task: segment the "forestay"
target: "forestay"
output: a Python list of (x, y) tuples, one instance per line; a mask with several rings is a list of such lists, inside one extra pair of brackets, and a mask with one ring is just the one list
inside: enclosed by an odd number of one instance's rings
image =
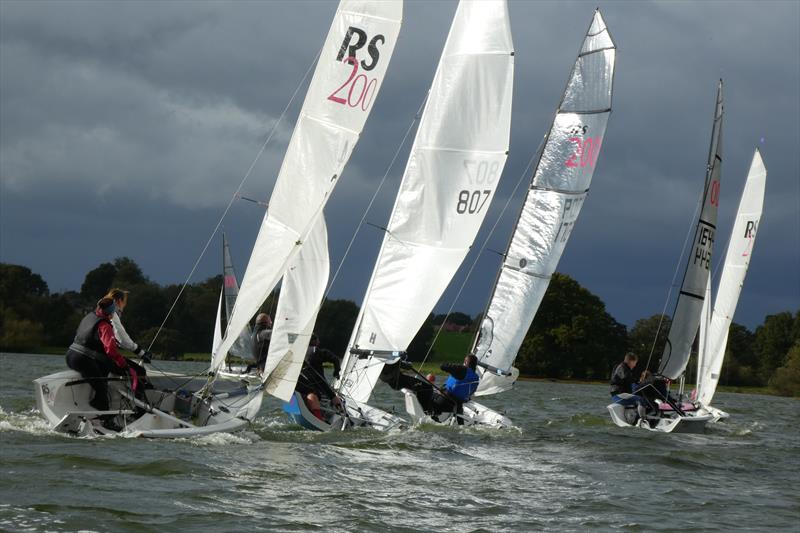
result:
[[(488, 210), (507, 157), (509, 138), (513, 77), (513, 50), (506, 1), (495, 0), (480, 2), (461, 2), (458, 6), (432, 85), (379, 254), (349, 346), (363, 350), (405, 351), (464, 259)], [(383, 366), (381, 358), (358, 359), (348, 351), (344, 375), (338, 387), (344, 395), (359, 402), (367, 402)]]
[[(223, 284), (225, 311), (226, 320), (229, 321), (239, 293), (239, 288), (237, 278), (234, 269), (229, 246), (225, 233), (223, 233)], [(238, 338), (229, 351), (231, 354), (244, 359), (248, 359), (253, 357), (252, 341), (250, 328), (248, 323), (241, 332)]]
[[(599, 155), (611, 109), (616, 48), (600, 13), (596, 11), (574, 66), (533, 174), (532, 181), (521, 210), (492, 292), (473, 351), (481, 362), (503, 370), (511, 370), (519, 349), (540, 304), (586, 198)], [(501, 392), (513, 384), (518, 372), (513, 371), (509, 377), (483, 372), (477, 395)]]
[(683, 280), (677, 301), (667, 342), (660, 362), (659, 373), (665, 377), (674, 380), (680, 377), (686, 369), (692, 346), (700, 324), (702, 308), (708, 286), (713, 244), (715, 237), (720, 186), (722, 154), (721, 148), (723, 111), (722, 84), (721, 79), (718, 88), (710, 148), (702, 202), (702, 208), (697, 224)]
[(292, 262), (283, 279), (265, 368), (262, 374), (266, 392), (284, 401), (289, 401), (295, 388), (320, 306), (329, 277), (329, 262), (327, 233), (324, 215), (320, 215), (304, 245)]
[(705, 406), (709, 406), (714, 395), (718, 381), (726, 349), (729, 330), (749, 264), (762, 212), (767, 172), (759, 151), (755, 150), (733, 228), (715, 300), (707, 341), (708, 346), (698, 378), (698, 402)]
[(224, 339), (212, 362), (212, 370), (217, 369), (238, 336), (275, 286), (290, 262), (300, 249), (315, 220), (320, 217), (324, 206), (353, 150), (379, 91), (399, 32), (402, 15), (402, 1), (373, 2), (362, 0), (341, 0), (318, 62), (269, 202), (269, 211), (264, 218), (243, 279), (239, 296)]

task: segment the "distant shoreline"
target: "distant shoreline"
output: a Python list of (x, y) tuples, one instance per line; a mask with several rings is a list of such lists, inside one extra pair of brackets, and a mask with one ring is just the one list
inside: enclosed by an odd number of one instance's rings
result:
[[(746, 386), (735, 386), (721, 385), (717, 388), (720, 392), (775, 396), (782, 396), (768, 387)], [(606, 381), (602, 380), (558, 379), (519, 375), (518, 379), (522, 381), (535, 382), (544, 382), (566, 384), (597, 385), (608, 385)], [(36, 352), (0, 352), (0, 355), (11, 355), (15, 354), (63, 356), (67, 348), (46, 347)], [(434, 373), (437, 377), (437, 381), (441, 382), (444, 375), (439, 368), (440, 362), (426, 362), (418, 369), (421, 374)], [(177, 362), (210, 362), (210, 354), (194, 353), (187, 353), (180, 359), (169, 360)]]

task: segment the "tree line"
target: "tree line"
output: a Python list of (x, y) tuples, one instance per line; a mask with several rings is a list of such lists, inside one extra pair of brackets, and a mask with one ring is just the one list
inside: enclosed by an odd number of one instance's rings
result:
[[(131, 258), (122, 257), (98, 266), (87, 273), (78, 292), (51, 293), (42, 277), (24, 266), (0, 263), (0, 350), (12, 352), (52, 351), (70, 345), (81, 319), (110, 288), (119, 287), (131, 292), (123, 319), (127, 330), (138, 343), (147, 346), (156, 338), (151, 351), (164, 358), (179, 358), (185, 353), (209, 353), (222, 279), (221, 275), (186, 286), (181, 294), (181, 285), (160, 285), (150, 280)], [(515, 364), (523, 375), (561, 379), (607, 379), (613, 367), (627, 350), (636, 353), (642, 366), (650, 359), (650, 368), (654, 369), (663, 350), (670, 324), (669, 316), (656, 315), (640, 319), (629, 330), (608, 313), (602, 300), (568, 276), (555, 273), (535, 319), (524, 340)], [(769, 386), (782, 394), (800, 396), (800, 311), (769, 315), (753, 332), (740, 324), (732, 323), (721, 379), (722, 385)], [(318, 316), (316, 331), (324, 346), (339, 354), (344, 353), (359, 310), (354, 302), (347, 300), (325, 300)], [(437, 330), (446, 322), (460, 327), (454, 329), (475, 335), (483, 317), (456, 312), (447, 316), (430, 314), (408, 349), (410, 360), (436, 359), (436, 352), (428, 354)], [(274, 316), (277, 294), (273, 294), (260, 309)], [(694, 368), (690, 365), (686, 381), (694, 381)]]

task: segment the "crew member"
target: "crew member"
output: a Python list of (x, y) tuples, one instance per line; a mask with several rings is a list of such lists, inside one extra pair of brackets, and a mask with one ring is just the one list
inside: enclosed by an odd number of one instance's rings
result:
[(91, 406), (99, 411), (109, 411), (108, 388), (106, 378), (110, 372), (122, 375), (130, 375), (133, 382), (133, 389), (137, 389), (138, 380), (136, 371), (132, 369), (127, 360), (119, 353), (111, 319), (115, 311), (115, 305), (113, 299), (104, 297), (98, 303), (94, 311), (86, 315), (79, 324), (74, 341), (70, 346), (66, 354), (66, 362), (68, 367), (79, 372), (84, 379), (88, 379), (90, 385), (94, 391), (94, 396), (89, 402)]
[(259, 374), (264, 370), (268, 354), (273, 325), (271, 317), (265, 313), (257, 314), (255, 327), (252, 336), (252, 355), (255, 362), (247, 365), (244, 373), (248, 373), (256, 368)]
[(320, 341), (316, 334), (312, 334), (297, 384), (296, 389), (303, 397), (310, 411), (318, 418), (324, 421), (321, 406), (321, 398), (326, 398), (331, 404), (338, 406), (340, 402), (338, 397), (329, 384), (325, 376), (323, 364), (327, 362), (333, 364), (334, 368), (333, 374), (334, 378), (338, 378), (340, 373), (341, 359), (331, 351), (320, 347)]

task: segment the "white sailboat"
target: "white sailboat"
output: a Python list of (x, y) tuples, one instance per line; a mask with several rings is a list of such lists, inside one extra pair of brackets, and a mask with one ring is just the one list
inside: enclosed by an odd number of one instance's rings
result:
[[(256, 415), (263, 395), (263, 384), (252, 385), (222, 378), (219, 373), (227, 355), (234, 347), (251, 319), (299, 252), (337, 182), (354, 148), (379, 91), (399, 33), (402, 14), (402, 1), (372, 2), (365, 0), (341, 0), (319, 59), (269, 203), (270, 208), (263, 221), (223, 338), (212, 355), (211, 376), (186, 376), (182, 378), (150, 369), (148, 374), (153, 388), (146, 390), (144, 400), (134, 396), (127, 381), (109, 377), (110, 411), (100, 413), (89, 405), (93, 389), (77, 373), (70, 370), (35, 380), (36, 400), (41, 413), (59, 431), (87, 435), (114, 433), (129, 436), (164, 437), (190, 436), (241, 429)], [(123, 430), (107, 430), (95, 423), (101, 417), (115, 416)]]
[(336, 387), (351, 408), (365, 409), (385, 363), (397, 363), (463, 261), (487, 212), (507, 157), (509, 141), (513, 76), (513, 49), (506, 1), (495, 0), (480, 2), (461, 1), (458, 6), (441, 56), (378, 257), (345, 357), (343, 374)]
[(588, 29), (535, 167), (530, 185), (506, 250), (472, 352), (479, 358), (481, 379), (475, 396), (496, 394), (511, 388), (520, 373), (513, 365), (573, 229), (588, 193), (611, 112), (616, 46), (598, 9)]
[(615, 424), (621, 427), (635, 426), (652, 431), (696, 433), (704, 431), (706, 424), (728, 417), (726, 413), (710, 406), (716, 388), (727, 343), (728, 332), (749, 263), (762, 210), (766, 176), (766, 170), (758, 149), (754, 154), (732, 232), (713, 311), (711, 311), (711, 247), (715, 239), (721, 156), (720, 143), (722, 115), (722, 84), (720, 80), (709, 164), (704, 194), (703, 209), (700, 215), (686, 272), (677, 303), (673, 323), (658, 373), (669, 381), (682, 380), (688, 363), (692, 344), (699, 329), (698, 372), (698, 386), (695, 398), (684, 399), (681, 389), (678, 398), (671, 397), (668, 391), (657, 391), (653, 396), (659, 412), (648, 414), (643, 420), (637, 419), (630, 409), (616, 403), (609, 404), (608, 409)]

